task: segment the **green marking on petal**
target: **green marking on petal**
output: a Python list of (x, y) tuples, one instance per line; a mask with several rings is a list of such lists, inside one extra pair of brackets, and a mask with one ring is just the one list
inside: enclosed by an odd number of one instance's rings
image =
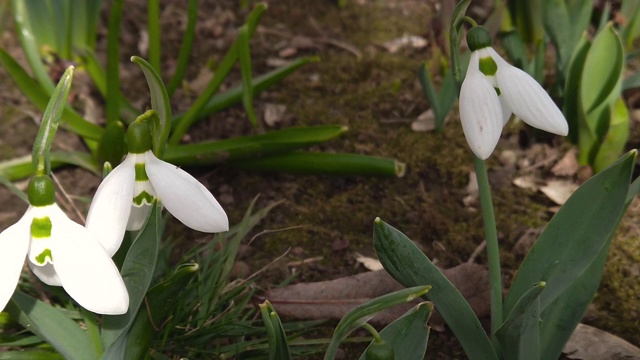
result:
[(148, 191), (142, 191), (141, 193), (133, 198), (133, 203), (138, 206), (142, 206), (144, 203), (148, 204), (152, 204), (155, 199), (155, 197), (147, 192)]
[(51, 221), (49, 217), (44, 217), (42, 218), (33, 218), (31, 225), (31, 234), (32, 238), (47, 238), (51, 237), (51, 233), (52, 225)]
[(135, 181), (147, 181), (149, 180), (145, 167), (145, 163), (136, 163), (135, 166)]
[(479, 66), (480, 70), (484, 75), (489, 76), (493, 76), (496, 74), (497, 70), (497, 65), (495, 61), (490, 57), (484, 57), (486, 58), (481, 58), (479, 61)]
[(499, 88), (495, 87), (494, 88), (498, 96), (502, 95), (501, 94), (501, 92)]
[(46, 248), (45, 250), (35, 257), (35, 260), (38, 264), (43, 265), (46, 263), (47, 256), (49, 258), (49, 262), (52, 263), (53, 261), (51, 251), (50, 249)]

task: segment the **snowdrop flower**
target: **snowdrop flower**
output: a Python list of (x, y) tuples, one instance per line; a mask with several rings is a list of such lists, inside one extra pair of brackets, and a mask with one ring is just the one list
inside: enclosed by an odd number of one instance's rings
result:
[(96, 313), (112, 315), (127, 313), (129, 302), (128, 292), (116, 266), (93, 235), (84, 227), (70, 220), (54, 201), (55, 195), (52, 181), (49, 176), (35, 176), (30, 180), (28, 192), (30, 205), (19, 221), (0, 233), (0, 300), (0, 308), (4, 308), (15, 291), (26, 256), (29, 266), (35, 275), (48, 285), (62, 286), (77, 303), (88, 310)]
[(151, 150), (151, 135), (149, 126), (145, 120), (138, 120), (129, 125), (127, 136), (129, 152), (124, 161), (106, 177), (97, 189), (87, 217), (87, 228), (98, 237), (100, 242), (109, 254), (113, 255), (121, 245), (125, 230), (140, 230), (150, 213), (154, 200), (159, 200), (173, 216), (192, 229), (211, 233), (228, 231), (229, 227), (227, 215), (215, 198), (202, 184), (186, 172), (176, 166), (158, 159)]
[(527, 124), (545, 131), (564, 136), (568, 134), (568, 124), (561, 112), (543, 88), (525, 72), (509, 64), (501, 58), (491, 46), (491, 37), (483, 27), (474, 27), (468, 32), (467, 41), (472, 51), (466, 76), (461, 87), (459, 104), (461, 121), (466, 139), (475, 155), (483, 160), (489, 157), (497, 144), (503, 127), (513, 113)]

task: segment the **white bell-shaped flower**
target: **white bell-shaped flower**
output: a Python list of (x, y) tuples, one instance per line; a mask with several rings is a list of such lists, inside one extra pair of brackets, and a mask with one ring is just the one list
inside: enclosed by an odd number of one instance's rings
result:
[(545, 131), (564, 136), (568, 135), (568, 124), (562, 113), (539, 83), (525, 72), (507, 63), (491, 46), (491, 38), (483, 27), (475, 27), (468, 32), (467, 41), (472, 51), (466, 75), (460, 91), (459, 107), (461, 120), (466, 139), (475, 155), (484, 160), (490, 156), (498, 142), (502, 130), (512, 113), (529, 125)]
[(4, 308), (14, 292), (26, 257), (30, 268), (36, 276), (49, 285), (62, 286), (71, 297), (80, 305), (90, 311), (101, 314), (115, 315), (127, 313), (129, 303), (129, 297), (126, 287), (116, 266), (97, 240), (86, 228), (70, 220), (54, 201), (53, 185), (49, 176), (35, 176), (29, 184), (29, 199), (31, 204), (19, 221), (0, 233), (0, 308)]
[(128, 134), (129, 152), (124, 161), (107, 176), (97, 189), (87, 217), (87, 228), (98, 237), (100, 242), (109, 254), (113, 255), (121, 245), (125, 230), (139, 230), (147, 219), (154, 200), (159, 200), (173, 216), (192, 229), (204, 232), (213, 233), (228, 231), (229, 227), (227, 215), (216, 199), (200, 182), (180, 168), (157, 158), (151, 150), (150, 132), (147, 123), (136, 121), (129, 126)]

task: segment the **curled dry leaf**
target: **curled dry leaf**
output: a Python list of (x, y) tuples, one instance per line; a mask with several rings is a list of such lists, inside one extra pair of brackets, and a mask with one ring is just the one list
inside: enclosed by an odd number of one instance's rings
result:
[(536, 192), (539, 188), (539, 182), (537, 178), (535, 176), (531, 175), (526, 175), (524, 176), (518, 177), (513, 180), (513, 184), (519, 188), (532, 190)]
[(565, 346), (562, 352), (570, 359), (593, 360), (613, 360), (617, 359), (640, 360), (640, 348), (639, 348), (616, 336), (588, 325), (582, 324), (578, 324), (578, 326)]
[(435, 117), (434, 113), (432, 109), (428, 109), (428, 110), (419, 115), (416, 120), (411, 123), (411, 127), (412, 131), (417, 132), (424, 132), (433, 131), (435, 128)]
[(287, 109), (285, 105), (269, 103), (265, 104), (264, 116), (264, 120), (266, 124), (270, 127), (274, 127), (278, 123), (281, 121)]
[[(381, 270), (363, 273), (333, 280), (311, 283), (302, 283), (269, 290), (256, 301), (261, 302), (268, 300), (273, 304), (281, 317), (303, 320), (329, 319), (338, 320), (356, 306), (371, 299), (404, 288), (398, 283), (385, 271)], [(487, 270), (481, 265), (470, 263), (465, 263), (443, 271), (444, 275), (450, 280), (467, 300), (480, 319), (486, 317), (490, 314)], [(414, 303), (393, 307), (382, 312), (372, 319), (373, 323), (388, 324), (406, 312)], [(443, 324), (441, 317), (435, 313), (429, 324), (436, 327)]]
[(379, 260), (374, 258), (364, 256), (358, 253), (355, 253), (355, 260), (360, 263), (366, 268), (371, 271), (376, 271), (381, 270), (384, 268), (383, 267)]

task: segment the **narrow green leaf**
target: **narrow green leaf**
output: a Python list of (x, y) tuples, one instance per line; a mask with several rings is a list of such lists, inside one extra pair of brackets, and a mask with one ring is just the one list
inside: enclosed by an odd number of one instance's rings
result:
[(264, 324), (267, 331), (267, 336), (269, 344), (269, 360), (287, 360), (291, 359), (289, 347), (286, 335), (280, 319), (272, 305), (271, 305), (267, 299), (263, 304), (259, 304)]
[(500, 342), (502, 352), (506, 360), (539, 360), (541, 351), (539, 335), (540, 319), (540, 296), (545, 286), (545, 282), (537, 283), (521, 297), (513, 308), (500, 328), (496, 330), (496, 336)]
[[(38, 40), (37, 36), (53, 35), (53, 32), (49, 30), (45, 31), (40, 31), (34, 27), (45, 23), (44, 19), (48, 16), (42, 15), (40, 21), (33, 22), (30, 10), (45, 10), (45, 7), (34, 4), (29, 5), (27, 0), (13, 0), (12, 4), (13, 16), (22, 48), (37, 81), (41, 87), (45, 90), (45, 94), (51, 94), (55, 87), (53, 82), (49, 76), (40, 56)], [(50, 23), (50, 21), (45, 22)]]
[[(431, 315), (433, 310), (433, 305), (428, 302), (422, 302), (411, 309), (383, 329), (380, 333), (382, 339), (393, 346), (395, 358), (405, 360), (423, 360), (425, 356), (430, 329), (426, 324)], [(366, 360), (365, 356), (367, 349), (372, 346), (373, 340), (360, 358), (360, 360)]]
[(0, 184), (4, 185), (7, 189), (15, 195), (19, 197), (22, 201), (29, 205), (29, 202), (27, 194), (16, 186), (8, 179), (0, 174)]
[(459, 59), (459, 51), (462, 38), (461, 34), (461, 30), (463, 23), (463, 19), (467, 9), (470, 4), (471, 0), (461, 0), (455, 7), (452, 17), (449, 32), (449, 41), (452, 64), (452, 70), (454, 81), (456, 85), (455, 88), (459, 91), (462, 80), (461, 65)]
[(124, 355), (127, 333), (137, 315), (153, 276), (159, 247), (164, 227), (164, 222), (161, 215), (161, 206), (156, 203), (145, 226), (139, 233), (128, 252), (122, 267), (121, 273), (129, 294), (129, 309), (126, 314), (114, 316), (105, 316), (103, 322), (102, 338), (105, 349), (102, 359), (122, 359)]
[[(89, 153), (83, 152), (51, 152), (51, 168), (54, 169), (66, 165), (75, 165), (90, 171), (96, 175), (100, 176), (102, 172), (102, 168), (97, 163), (95, 159)], [(0, 175), (11, 181), (22, 179), (32, 175), (31, 155), (27, 155), (0, 162)]]
[(143, 59), (134, 55), (130, 60), (139, 65), (144, 74), (150, 90), (151, 100), (151, 107), (158, 114), (159, 120), (159, 125), (154, 122), (153, 137), (153, 142), (154, 152), (159, 158), (163, 158), (164, 150), (170, 131), (171, 108), (167, 91), (158, 72), (147, 62)]
[[(238, 40), (236, 40), (231, 47), (216, 70), (213, 78), (201, 95), (196, 100), (184, 116), (180, 117), (176, 122), (174, 130), (169, 139), (169, 144), (174, 145), (178, 144), (183, 135), (187, 132), (191, 125), (195, 122), (210, 99), (218, 90), (220, 86), (229, 73), (238, 58)], [(263, 13), (266, 9), (266, 4), (257, 4), (253, 11), (249, 15), (246, 22), (249, 38), (253, 35), (258, 21)]]
[(0, 360), (63, 360), (65, 359), (62, 355), (44, 350), (22, 350), (18, 351), (6, 351), (0, 353)]
[(310, 127), (295, 127), (278, 130), (263, 134), (240, 137), (208, 142), (171, 146), (166, 149), (164, 160), (179, 165), (203, 166), (264, 156), (295, 150), (328, 141), (345, 133), (349, 128), (338, 125), (325, 125)]
[(388, 177), (401, 177), (405, 175), (406, 165), (394, 159), (356, 154), (332, 153), (322, 153), (300, 152), (296, 151), (267, 157), (240, 161), (231, 163), (231, 165), (242, 169), (277, 172), (286, 172), (300, 174), (321, 174), (345, 176), (349, 175), (354, 176), (358, 175)]
[(71, 88), (74, 67), (70, 66), (65, 71), (53, 92), (44, 112), (39, 130), (35, 140), (32, 152), (33, 172), (40, 175), (45, 174), (50, 174), (51, 169), (50, 154), (50, 150), (64, 109), (66, 105), (68, 96)]
[(107, 50), (106, 91), (107, 95), (105, 99), (106, 101), (106, 110), (105, 114), (107, 124), (119, 120), (119, 105), (121, 96), (119, 70), (120, 61), (119, 56), (120, 40), (119, 42), (120, 25), (124, 3), (124, 0), (113, 0), (109, 11), (107, 41)]
[(188, 11), (186, 28), (183, 37), (174, 73), (167, 86), (167, 92), (169, 97), (171, 97), (178, 86), (182, 83), (187, 66), (189, 62), (189, 58), (194, 40), (198, 9), (198, 0), (188, 0)]
[(417, 246), (401, 232), (377, 218), (374, 222), (374, 232), (373, 241), (377, 255), (385, 269), (390, 275), (404, 286), (431, 285), (432, 289), (426, 294), (426, 298), (434, 303), (435, 307), (460, 342), (470, 360), (488, 359), (497, 360), (497, 356), (480, 322), (466, 300), (441, 272)]
[[(26, 72), (4, 49), (0, 48), (0, 63), (11, 77), (20, 89), (29, 99), (34, 105), (42, 111), (46, 108), (49, 98), (45, 90), (41, 87), (39, 83), (30, 77)], [(102, 128), (85, 120), (68, 106), (64, 111), (62, 117), (62, 121), (66, 123), (65, 127), (86, 139), (98, 140), (102, 133)]]
[(192, 263), (178, 266), (174, 273), (167, 279), (154, 286), (146, 293), (145, 298), (144, 308), (139, 311), (128, 333), (124, 359), (143, 359), (150, 347), (150, 342), (154, 334), (173, 312), (172, 306), (174, 306), (181, 295), (181, 291), (190, 280), (196, 275), (199, 268), (198, 264)]
[(615, 230), (619, 220), (623, 214), (636, 152), (632, 151), (623, 157), (609, 168), (595, 175), (575, 191), (549, 223), (524, 260), (513, 282), (504, 303), (504, 315), (510, 313), (516, 303), (533, 284), (544, 281), (547, 285), (540, 298), (542, 311), (580, 277), (594, 260)]
[(609, 115), (609, 126), (606, 134), (602, 140), (593, 163), (593, 168), (595, 172), (599, 172), (615, 162), (622, 153), (627, 143), (629, 136), (630, 129), (629, 122), (629, 114), (624, 100), (621, 96), (616, 103), (610, 108)]
[(16, 290), (12, 298), (11, 305), (8, 310), (12, 315), (20, 324), (45, 340), (63, 356), (68, 359), (75, 360), (83, 360), (96, 358), (96, 354), (86, 333), (81, 329), (79, 325), (65, 315), (59, 310), (43, 302)]
[(253, 104), (252, 70), (251, 69), (251, 59), (249, 43), (249, 34), (248, 25), (244, 25), (239, 29), (238, 38), (238, 56), (240, 64), (243, 88), (242, 86), (242, 100), (245, 111), (250, 121), (256, 128), (258, 124)]
[(159, 73), (161, 70), (161, 56), (160, 33), (160, 4), (159, 0), (149, 0), (147, 3), (147, 25), (149, 41), (149, 46), (148, 51), (149, 57), (149, 61), (154, 70)]
[(352, 331), (359, 327), (374, 315), (379, 312), (389, 307), (396, 305), (410, 302), (424, 295), (430, 290), (431, 286), (427, 285), (416, 286), (394, 292), (375, 298), (357, 306), (343, 317), (336, 327), (333, 334), (324, 357), (325, 360), (330, 360), (334, 359), (336, 351), (341, 341), (345, 339)]
[(564, 91), (563, 112), (568, 123), (569, 127), (569, 138), (574, 144), (578, 143), (579, 137), (582, 137), (584, 143), (588, 137), (590, 142), (595, 141), (595, 136), (584, 122), (584, 114), (581, 114), (579, 102), (580, 94), (580, 84), (583, 72), (585, 60), (591, 46), (591, 42), (584, 35), (577, 44), (570, 61), (568, 65), (568, 69)]

